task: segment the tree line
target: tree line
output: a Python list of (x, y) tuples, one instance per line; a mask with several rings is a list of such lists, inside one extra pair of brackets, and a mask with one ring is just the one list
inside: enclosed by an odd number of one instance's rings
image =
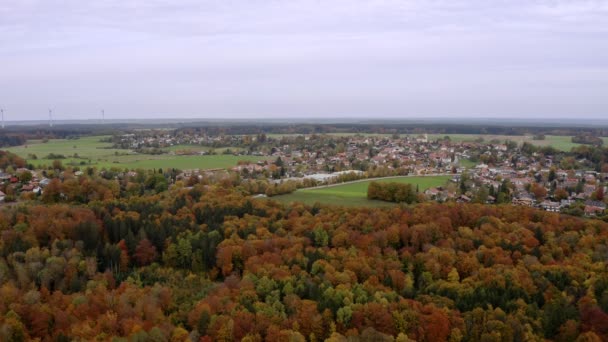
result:
[(76, 196), (45, 204), (36, 199), (0, 211), (0, 341), (39, 340), (61, 341), (121, 338), (137, 341), (319, 341), (369, 341), (519, 341), (523, 340), (590, 341), (608, 339), (608, 276), (604, 265), (608, 254), (608, 223), (540, 211), (525, 207), (427, 203), (383, 209), (294, 204), (288, 207), (270, 200), (252, 199), (240, 182), (219, 181), (188, 186), (178, 181), (170, 190), (124, 193), (118, 180), (96, 181), (91, 177), (97, 193), (107, 186), (107, 196), (93, 196), (84, 201)]
[(389, 202), (404, 203), (410, 204), (418, 201), (418, 187), (414, 188), (411, 184), (407, 183), (389, 182), (381, 182), (373, 181), (369, 183), (367, 193), (367, 198), (373, 200), (380, 200)]

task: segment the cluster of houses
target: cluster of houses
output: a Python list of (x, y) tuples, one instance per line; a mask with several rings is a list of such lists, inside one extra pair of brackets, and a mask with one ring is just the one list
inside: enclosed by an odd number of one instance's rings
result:
[[(137, 149), (146, 147), (163, 148), (182, 145), (232, 148), (231, 153), (238, 155), (248, 155), (282, 159), (286, 177), (301, 177), (312, 174), (348, 170), (366, 170), (370, 167), (384, 167), (391, 169), (408, 167), (410, 174), (430, 174), (451, 173), (469, 159), (473, 151), (478, 155), (486, 155), (496, 159), (502, 158), (508, 154), (508, 145), (497, 142), (490, 144), (471, 142), (454, 142), (447, 140), (429, 140), (428, 135), (392, 137), (388, 136), (372, 136), (356, 135), (345, 137), (325, 135), (286, 136), (279, 138), (264, 138), (264, 143), (260, 142), (260, 136), (250, 135), (225, 135), (213, 136), (196, 134), (147, 132), (149, 133), (127, 134), (114, 137), (115, 146), (130, 149)], [(260, 173), (272, 167), (266, 163), (239, 166), (235, 171), (245, 171), (249, 173)], [(168, 152), (175, 154), (206, 154), (201, 150), (185, 148)]]
[[(38, 177), (38, 173), (32, 170), (25, 168), (19, 168), (11, 173), (5, 172), (5, 170), (0, 170), (0, 184), (5, 191), (16, 194), (31, 192), (37, 194), (41, 194), (43, 188), (49, 184), (50, 179), (44, 177), (40, 178)], [(4, 191), (0, 191), (0, 204), (6, 200), (7, 195)], [(30, 173), (32, 177), (27, 177), (27, 180), (23, 180), (18, 176), (24, 173)]]
[[(307, 136), (303, 139), (282, 139), (281, 144), (274, 147), (267, 153), (262, 154), (273, 160), (280, 158), (283, 170), (280, 179), (299, 180), (310, 178), (322, 183), (336, 177), (341, 172), (361, 171), (377, 167), (406, 170), (408, 174), (416, 175), (433, 174), (453, 174), (453, 182), (458, 183), (462, 174), (466, 172), (471, 180), (473, 191), (480, 185), (498, 190), (504, 180), (508, 180), (512, 188), (512, 203), (516, 205), (533, 206), (549, 211), (559, 212), (575, 203), (584, 203), (586, 215), (601, 214), (606, 208), (604, 202), (593, 199), (593, 195), (608, 179), (608, 174), (593, 171), (575, 170), (563, 170), (549, 157), (538, 155), (524, 155), (520, 150), (501, 143), (454, 142), (447, 140), (430, 141), (426, 135), (396, 138), (360, 136), (355, 135), (341, 139), (341, 148), (316, 144)], [(426, 197), (442, 201), (453, 200), (460, 202), (471, 202), (473, 193), (461, 193), (457, 188), (440, 187), (425, 190)], [(272, 160), (235, 166), (232, 170), (253, 177), (261, 173), (269, 175), (276, 171), (277, 165)], [(546, 189), (547, 197), (539, 198), (530, 192), (530, 187), (533, 183)], [(474, 155), (479, 160), (491, 160), (487, 164), (480, 162), (475, 164), (468, 161)], [(557, 189), (566, 190), (566, 196), (554, 196)], [(486, 203), (494, 203), (497, 199), (489, 194)], [(550, 177), (551, 169), (555, 174)]]
[[(265, 161), (254, 163), (246, 163), (236, 166), (231, 170), (253, 177), (259, 174), (271, 175), (275, 171), (277, 166), (274, 161), (280, 158), (283, 171), (280, 177), (286, 179), (309, 178), (324, 178), (326, 174), (347, 171), (366, 171), (371, 167), (385, 168), (389, 170), (400, 169), (407, 169), (407, 173), (419, 175), (430, 174), (443, 174), (465, 171), (460, 161), (469, 159), (471, 148), (482, 148), (475, 144), (463, 143), (456, 144), (428, 142), (428, 138), (413, 138), (407, 137), (399, 139), (355, 136), (342, 139), (342, 148), (331, 147), (331, 144), (314, 145), (309, 135), (303, 139), (282, 139), (280, 144), (271, 148), (265, 146), (259, 150), (248, 151), (249, 155), (268, 157)], [(182, 175), (185, 177), (202, 172), (202, 170), (188, 170)]]
[[(312, 146), (306, 143), (296, 143), (295, 139), (290, 143), (275, 147), (269, 153), (260, 155), (276, 158), (281, 158), (282, 165), (286, 170), (286, 177), (304, 177), (314, 174), (340, 171), (357, 170), (366, 170), (370, 167), (384, 167), (388, 169), (407, 168), (410, 174), (432, 174), (453, 173), (455, 168), (463, 172), (460, 161), (470, 158), (470, 146), (466, 143), (455, 144), (445, 143), (429, 143), (426, 138), (421, 139), (408, 137), (396, 139), (353, 136), (348, 137), (341, 148), (326, 146)], [(263, 172), (273, 167), (266, 163), (262, 162), (254, 164), (239, 165), (232, 170), (237, 171), (245, 171), (249, 173)]]
[[(540, 208), (547, 211), (559, 212), (575, 203), (584, 203), (584, 214), (591, 216), (601, 214), (606, 210), (607, 204), (594, 198), (594, 194), (601, 193), (608, 191), (605, 185), (608, 181), (608, 173), (602, 173), (594, 171), (549, 169), (549, 168), (536, 169), (532, 161), (526, 168), (521, 169), (510, 167), (507, 162), (501, 167), (490, 167), (484, 164), (479, 164), (474, 168), (467, 171), (468, 175), (474, 183), (492, 187), (497, 191), (504, 180), (508, 180), (513, 189), (512, 204)], [(451, 193), (443, 189), (427, 189), (427, 195), (444, 200), (457, 197), (455, 193)], [(530, 188), (533, 184), (545, 190), (540, 192), (546, 194), (543, 198), (539, 198), (530, 192)], [(472, 199), (465, 195), (461, 195), (456, 199), (460, 202), (468, 202)], [(489, 195), (486, 203), (493, 203), (496, 199)], [(456, 174), (453, 179), (454, 183), (460, 181), (460, 175)], [(556, 195), (556, 190), (563, 190), (560, 196)]]
[(148, 134), (135, 134), (131, 133), (113, 137), (116, 148), (142, 149), (140, 148), (166, 148), (179, 145), (206, 146), (221, 145), (233, 145), (241, 142), (242, 138), (238, 136), (216, 136), (193, 134), (181, 134), (177, 135), (168, 133)]

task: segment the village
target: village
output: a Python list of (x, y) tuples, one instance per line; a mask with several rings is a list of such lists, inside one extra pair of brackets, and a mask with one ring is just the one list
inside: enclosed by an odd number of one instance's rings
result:
[[(265, 180), (272, 184), (297, 183), (299, 188), (365, 179), (412, 175), (421, 176), (449, 175), (451, 180), (443, 186), (429, 188), (423, 192), (427, 199), (436, 201), (479, 202), (490, 204), (503, 203), (535, 207), (554, 212), (567, 212), (573, 206), (580, 208), (584, 215), (602, 215), (606, 209), (604, 198), (608, 170), (595, 170), (592, 163), (584, 158), (575, 159), (572, 155), (549, 150), (536, 150), (508, 141), (485, 141), (465, 142), (451, 141), (449, 137), (430, 139), (427, 134), (412, 136), (386, 135), (382, 136), (350, 135), (292, 135), (269, 137), (263, 134), (257, 135), (210, 136), (180, 133), (140, 132), (112, 137), (116, 147), (131, 150), (154, 148), (166, 153), (188, 154), (193, 153), (216, 153), (211, 150), (196, 149), (201, 147), (222, 148), (222, 153), (240, 156), (244, 159), (229, 170), (188, 169), (179, 171), (167, 179), (169, 183), (228, 171), (237, 174), (244, 180)], [(18, 198), (17, 194), (41, 194), (52, 177), (62, 177), (64, 170), (45, 169), (40, 170), (21, 168), (0, 170), (0, 202)], [(117, 179), (134, 178), (139, 174), (133, 170), (107, 170), (103, 168), (95, 172), (106, 176), (110, 174)], [(74, 176), (84, 175), (84, 171), (76, 167), (71, 171)], [(247, 161), (248, 156), (263, 157), (259, 162)], [(177, 145), (187, 147), (166, 151), (162, 150)]]

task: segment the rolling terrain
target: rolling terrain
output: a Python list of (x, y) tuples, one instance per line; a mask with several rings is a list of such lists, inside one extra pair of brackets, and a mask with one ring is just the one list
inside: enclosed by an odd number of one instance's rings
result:
[[(183, 156), (172, 154), (153, 155), (136, 153), (128, 150), (112, 148), (110, 143), (99, 141), (107, 136), (90, 136), (77, 139), (53, 139), (46, 142), (39, 140), (33, 140), (24, 145), (6, 148), (7, 150), (24, 158), (35, 166), (50, 165), (57, 158), (47, 158), (50, 154), (61, 155), (66, 158), (60, 160), (65, 165), (82, 166), (80, 167), (92, 166), (100, 168), (106, 168), (135, 169), (139, 168), (146, 169), (170, 168), (185, 169), (212, 169), (233, 167), (241, 160), (257, 161), (265, 158), (253, 156), (238, 156), (229, 154), (205, 155), (191, 155)], [(200, 146), (188, 146), (180, 145), (167, 149), (171, 151), (182, 149), (190, 149), (196, 151), (211, 151), (212, 149)], [(226, 149), (216, 149), (215, 153), (221, 153)]]
[(408, 183), (418, 187), (421, 192), (431, 187), (444, 185), (450, 178), (450, 176), (404, 176), (400, 177), (389, 177), (373, 180), (364, 180), (306, 189), (302, 189), (290, 194), (272, 197), (272, 199), (285, 203), (300, 202), (311, 205), (315, 203), (351, 206), (364, 206), (379, 207), (395, 205), (396, 204), (380, 201), (367, 199), (367, 189), (371, 181), (388, 182)]

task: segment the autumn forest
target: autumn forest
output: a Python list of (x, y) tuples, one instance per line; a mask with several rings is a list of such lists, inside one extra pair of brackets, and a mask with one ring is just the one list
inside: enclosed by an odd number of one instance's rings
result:
[(69, 200), (48, 195), (44, 204), (8, 207), (0, 211), (0, 341), (69, 341), (73, 340), (130, 341), (370, 341), (514, 341), (550, 339), (557, 341), (596, 341), (608, 339), (608, 275), (606, 271), (608, 223), (509, 205), (450, 204), (426, 203), (381, 209), (294, 205), (290, 207), (270, 200), (252, 199), (236, 180), (225, 179), (208, 185), (204, 182), (188, 187), (179, 182), (168, 191), (144, 190), (131, 193), (120, 190), (136, 186), (126, 182), (122, 184), (94, 177), (67, 178), (53, 185), (63, 193), (83, 192)]

